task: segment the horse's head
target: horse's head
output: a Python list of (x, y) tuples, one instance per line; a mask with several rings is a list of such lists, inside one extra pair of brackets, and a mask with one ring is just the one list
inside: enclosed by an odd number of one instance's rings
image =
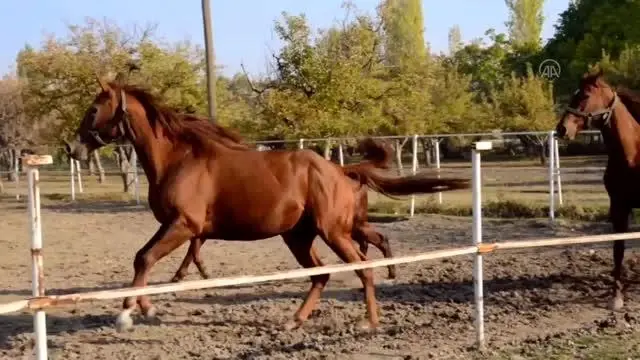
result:
[(101, 89), (88, 108), (75, 133), (74, 138), (70, 141), (65, 141), (66, 152), (72, 157), (79, 160), (87, 160), (90, 152), (108, 144), (124, 138), (126, 134), (125, 126), (129, 126), (126, 111), (126, 98), (122, 87), (114, 87), (110, 85), (98, 76), (98, 81)]
[(617, 96), (613, 89), (604, 81), (602, 68), (597, 71), (585, 73), (580, 81), (578, 89), (574, 92), (564, 113), (556, 127), (556, 136), (561, 137), (565, 136), (573, 140), (579, 132), (585, 129), (596, 129), (600, 130), (609, 125), (613, 110), (619, 101)]

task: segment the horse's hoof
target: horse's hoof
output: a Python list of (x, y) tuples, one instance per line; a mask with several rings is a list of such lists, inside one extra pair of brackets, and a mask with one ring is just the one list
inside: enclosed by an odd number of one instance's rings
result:
[(366, 320), (361, 320), (358, 325), (358, 327), (361, 331), (370, 332), (376, 332), (380, 327), (379, 323), (373, 324), (370, 321)]
[(188, 274), (178, 271), (173, 277), (170, 281), (176, 283), (181, 281), (185, 279)]
[(301, 326), (302, 324), (303, 323), (297, 320), (290, 320), (285, 323), (284, 328), (285, 331), (290, 331), (295, 329)]
[(619, 311), (623, 308), (624, 304), (622, 297), (615, 297), (610, 301), (609, 306), (610, 310), (615, 311)]
[(131, 309), (126, 309), (121, 312), (118, 316), (115, 323), (116, 331), (120, 333), (127, 331), (132, 330), (133, 326), (133, 320), (131, 316), (131, 312), (133, 311), (132, 307)]
[(145, 310), (143, 310), (143, 314), (147, 319), (154, 318), (157, 314), (157, 309), (155, 306), (151, 305), (150, 307)]

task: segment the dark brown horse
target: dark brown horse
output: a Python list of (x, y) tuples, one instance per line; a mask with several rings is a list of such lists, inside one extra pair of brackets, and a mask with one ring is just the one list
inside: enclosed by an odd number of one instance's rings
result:
[[(640, 119), (640, 96), (630, 89), (622, 88), (615, 89), (605, 82), (602, 70), (584, 73), (577, 89), (571, 98), (565, 113), (557, 125), (556, 136), (572, 139), (583, 129), (598, 129), (601, 133), (608, 152), (608, 160), (604, 175), (604, 185), (610, 199), (609, 216), (614, 232), (619, 233), (629, 231), (629, 217), (633, 208), (640, 207), (640, 155), (640, 126), (637, 120)], [(613, 245), (613, 293), (610, 305), (611, 310), (620, 310), (624, 304), (624, 287), (622, 279), (625, 240), (616, 240)]]
[[(368, 244), (372, 244), (379, 249), (385, 258), (391, 258), (393, 256), (388, 237), (376, 230), (374, 226), (368, 222), (368, 187), (364, 185), (356, 188), (356, 206), (352, 238), (359, 244), (361, 252), (366, 256), (368, 252)], [(366, 164), (370, 164), (379, 169), (388, 169), (393, 153), (393, 149), (386, 143), (370, 138), (365, 138), (356, 148), (359, 152), (364, 154), (363, 158)], [(201, 277), (205, 279), (211, 278), (201, 257), (200, 252), (201, 247), (207, 239), (196, 239), (192, 240), (185, 256), (182, 262), (171, 281), (176, 282), (182, 281), (188, 275), (188, 268), (192, 262), (195, 264)], [(388, 265), (388, 279), (395, 279), (397, 275), (395, 265)], [(352, 168), (363, 165), (361, 163), (343, 166), (343, 170), (345, 174), (349, 174)]]
[[(150, 270), (155, 263), (186, 242), (195, 239), (218, 239), (242, 241), (253, 241), (280, 235), (299, 263), (306, 268), (324, 265), (312, 244), (317, 235), (344, 261), (350, 263), (365, 261), (366, 257), (355, 246), (352, 236), (356, 205), (355, 188), (364, 184), (377, 191), (393, 195), (403, 195), (469, 188), (467, 179), (431, 179), (418, 176), (395, 178), (378, 173), (373, 165), (356, 167), (348, 174), (355, 182), (349, 179), (339, 166), (310, 150), (260, 152), (244, 145), (232, 131), (191, 114), (180, 114), (162, 105), (148, 92), (137, 87), (100, 81), (101, 90), (87, 109), (73, 140), (67, 144), (67, 152), (75, 159), (85, 160), (91, 151), (123, 137), (132, 143), (149, 182), (148, 204), (161, 227), (135, 255), (132, 287), (143, 287), (147, 285)], [(311, 288), (302, 304), (286, 327), (290, 329), (299, 326), (308, 318), (329, 279), (329, 275), (311, 276)], [(355, 271), (363, 283), (367, 317), (365, 328), (376, 328), (379, 324), (372, 269)], [(124, 298), (122, 311), (115, 322), (119, 331), (132, 326), (131, 314), (138, 304), (144, 316), (154, 316), (155, 309), (148, 296)]]

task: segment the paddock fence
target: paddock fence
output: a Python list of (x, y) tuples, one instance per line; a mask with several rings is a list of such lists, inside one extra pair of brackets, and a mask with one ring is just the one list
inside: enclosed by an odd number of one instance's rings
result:
[[(469, 255), (473, 256), (473, 274), (475, 313), (476, 344), (479, 349), (486, 348), (484, 325), (484, 302), (483, 255), (501, 250), (582, 244), (640, 238), (640, 232), (576, 237), (488, 242), (483, 242), (482, 227), (482, 201), (481, 152), (491, 151), (492, 143), (487, 141), (475, 142), (471, 152), (472, 172), (472, 199), (473, 207), (472, 238), (469, 246), (433, 251), (407, 256), (347, 264), (330, 265), (308, 269), (299, 269), (265, 275), (253, 275), (152, 285), (142, 288), (123, 287), (119, 289), (89, 292), (82, 292), (57, 296), (45, 296), (44, 281), (40, 205), (39, 168), (52, 162), (51, 156), (25, 156), (24, 161), (27, 171), (28, 187), (29, 221), (31, 225), (32, 281), (32, 297), (0, 305), (0, 314), (29, 310), (34, 311), (34, 324), (36, 355), (37, 360), (47, 359), (47, 335), (45, 313), (47, 309), (94, 301), (115, 299), (130, 296), (148, 295), (274, 281), (357, 270), (391, 265)], [(549, 145), (555, 140), (550, 136)]]
[[(592, 206), (606, 206), (607, 196), (601, 181), (606, 159), (606, 152), (599, 132), (585, 131), (575, 141), (551, 140), (553, 132), (495, 132), (482, 133), (385, 136), (373, 137), (393, 144), (395, 152), (391, 170), (399, 175), (417, 173), (448, 177), (453, 176), (471, 178), (470, 155), (474, 141), (492, 141), (493, 149), (482, 156), (485, 166), (482, 176), (485, 187), (485, 201), (517, 200), (548, 208), (547, 216), (552, 220), (556, 217), (559, 208), (565, 205)], [(60, 147), (40, 147), (31, 149), (37, 153), (53, 154), (55, 165), (41, 171), (44, 176), (41, 188), (43, 201), (109, 201), (140, 205), (146, 201), (148, 185), (144, 172), (130, 146), (111, 146), (104, 149), (98, 157), (86, 162), (71, 161)], [(402, 201), (388, 199), (371, 191), (369, 201), (374, 211), (413, 215), (418, 212), (446, 206), (465, 208), (469, 212), (472, 206), (470, 192), (437, 193), (432, 195), (417, 195)], [(343, 165), (360, 161), (362, 157), (355, 146), (360, 137), (278, 140), (253, 142), (259, 150), (310, 148), (330, 160)], [(0, 161), (0, 191), (5, 197), (26, 198), (26, 170), (19, 165), (5, 162), (4, 167)]]

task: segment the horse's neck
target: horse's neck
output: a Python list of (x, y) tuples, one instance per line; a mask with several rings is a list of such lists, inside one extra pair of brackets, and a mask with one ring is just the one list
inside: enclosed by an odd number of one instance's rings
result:
[(179, 161), (176, 151), (176, 145), (165, 136), (163, 131), (159, 129), (155, 131), (151, 127), (151, 123), (145, 118), (139, 117), (131, 124), (135, 133), (135, 138), (128, 139), (134, 146), (139, 162), (144, 170), (150, 185), (159, 183), (164, 177), (169, 168)]
[(623, 157), (629, 167), (635, 168), (640, 165), (640, 127), (626, 107), (622, 102), (619, 102), (617, 106), (613, 109), (612, 117), (610, 120), (613, 134), (619, 143), (619, 150), (623, 152)]

